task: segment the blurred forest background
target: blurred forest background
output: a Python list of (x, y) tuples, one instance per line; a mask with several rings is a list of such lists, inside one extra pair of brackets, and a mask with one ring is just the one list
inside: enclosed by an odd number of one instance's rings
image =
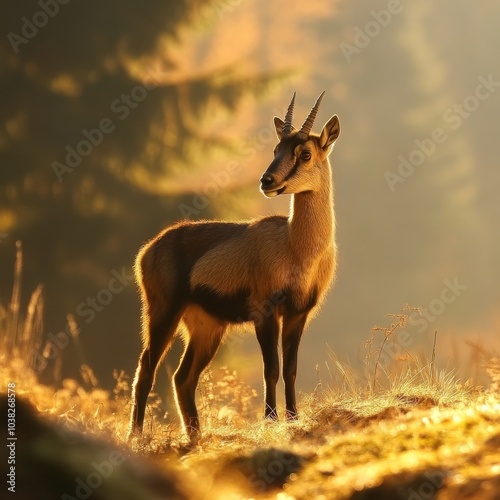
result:
[[(168, 224), (182, 218), (244, 218), (288, 210), (288, 196), (268, 201), (259, 193), (259, 178), (270, 162), (275, 141), (272, 116), (283, 115), (293, 91), (297, 91), (295, 118), (300, 123), (322, 89), (327, 91), (314, 130), (337, 112), (344, 129), (332, 156), (335, 180), (340, 260), (337, 284), (302, 343), (298, 387), (309, 391), (317, 382), (316, 364), (326, 380), (331, 349), (341, 359), (360, 369), (372, 325), (386, 323), (385, 313), (398, 312), (405, 303), (428, 310), (410, 332), (410, 348), (429, 352), (435, 329), (439, 330), (438, 351), (442, 365), (467, 371), (471, 353), (464, 340), (498, 347), (500, 246), (498, 230), (500, 71), (498, 63), (500, 4), (494, 0), (390, 1), (355, 2), (310, 0), (304, 8), (293, 8), (283, 0), (162, 0), (94, 2), (43, 0), (8, 3), (1, 21), (0, 238), (0, 304), (5, 308), (11, 298), (16, 241), (21, 241), (24, 250), (22, 303), (25, 308), (33, 290), (42, 283), (44, 302), (43, 328), (45, 339), (68, 330), (67, 315), (72, 315), (80, 332), (78, 351), (71, 344), (64, 354), (63, 374), (76, 377), (82, 356), (107, 387), (114, 367), (133, 373), (140, 348), (138, 295), (130, 276), (134, 256), (140, 245)], [(254, 336), (229, 339), (217, 358), (260, 384), (261, 360)], [(167, 358), (167, 371), (177, 364), (178, 345)], [(168, 380), (162, 367), (161, 384)]]

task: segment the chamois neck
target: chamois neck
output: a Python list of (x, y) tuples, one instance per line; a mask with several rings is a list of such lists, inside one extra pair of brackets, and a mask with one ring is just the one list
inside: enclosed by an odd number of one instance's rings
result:
[(293, 250), (299, 255), (305, 255), (305, 253), (309, 253), (310, 258), (314, 258), (328, 248), (333, 243), (335, 228), (335, 222), (333, 198), (333, 189), (330, 171), (328, 177), (323, 183), (320, 191), (310, 191), (294, 194), (292, 197), (289, 220), (290, 242)]

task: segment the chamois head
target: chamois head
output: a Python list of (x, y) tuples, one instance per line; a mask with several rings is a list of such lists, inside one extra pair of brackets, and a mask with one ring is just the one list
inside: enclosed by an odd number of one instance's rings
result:
[(324, 126), (320, 135), (311, 132), (324, 91), (319, 97), (299, 131), (292, 124), (295, 97), (294, 93), (286, 114), (284, 121), (277, 117), (274, 117), (275, 128), (279, 141), (274, 150), (275, 158), (261, 178), (261, 191), (268, 197), (272, 197), (282, 194), (291, 194), (309, 191), (318, 191), (325, 180), (324, 170), (330, 168), (326, 160), (331, 151), (334, 144), (340, 133), (340, 123), (338, 118), (335, 114)]

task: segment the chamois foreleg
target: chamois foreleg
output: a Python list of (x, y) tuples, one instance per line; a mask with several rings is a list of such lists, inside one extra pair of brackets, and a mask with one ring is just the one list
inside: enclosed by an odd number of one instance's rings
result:
[(148, 319), (145, 334), (146, 344), (140, 355), (133, 386), (133, 406), (131, 414), (131, 434), (140, 434), (142, 431), (147, 399), (155, 380), (157, 367), (170, 343), (175, 332), (180, 318), (181, 312), (171, 307), (171, 310), (167, 311), (160, 315), (148, 315)]
[(258, 320), (254, 321), (257, 338), (261, 348), (264, 367), (265, 407), (264, 417), (273, 420), (277, 420), (278, 416), (276, 406), (276, 386), (279, 376), (278, 339), (280, 326), (277, 314), (273, 313), (271, 317), (262, 318), (260, 315)]
[(199, 418), (195, 400), (195, 394), (199, 379), (202, 372), (212, 360), (217, 351), (224, 333), (225, 326), (219, 325), (215, 326), (202, 322), (195, 326), (186, 321), (189, 332), (189, 337), (180, 364), (173, 377), (175, 397), (185, 430), (191, 442), (195, 443), (200, 437), (200, 429)]
[(283, 377), (285, 386), (286, 420), (295, 420), (297, 417), (297, 413), (295, 389), (295, 383), (297, 370), (298, 352), (299, 345), (307, 318), (307, 313), (302, 313), (289, 316), (283, 318), (282, 346), (283, 352)]

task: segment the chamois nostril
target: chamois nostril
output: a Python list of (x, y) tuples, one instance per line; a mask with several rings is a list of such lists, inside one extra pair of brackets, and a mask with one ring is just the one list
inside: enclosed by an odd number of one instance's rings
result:
[(267, 187), (271, 186), (274, 182), (274, 178), (272, 175), (268, 174), (264, 174), (261, 179), (261, 183), (263, 187)]

